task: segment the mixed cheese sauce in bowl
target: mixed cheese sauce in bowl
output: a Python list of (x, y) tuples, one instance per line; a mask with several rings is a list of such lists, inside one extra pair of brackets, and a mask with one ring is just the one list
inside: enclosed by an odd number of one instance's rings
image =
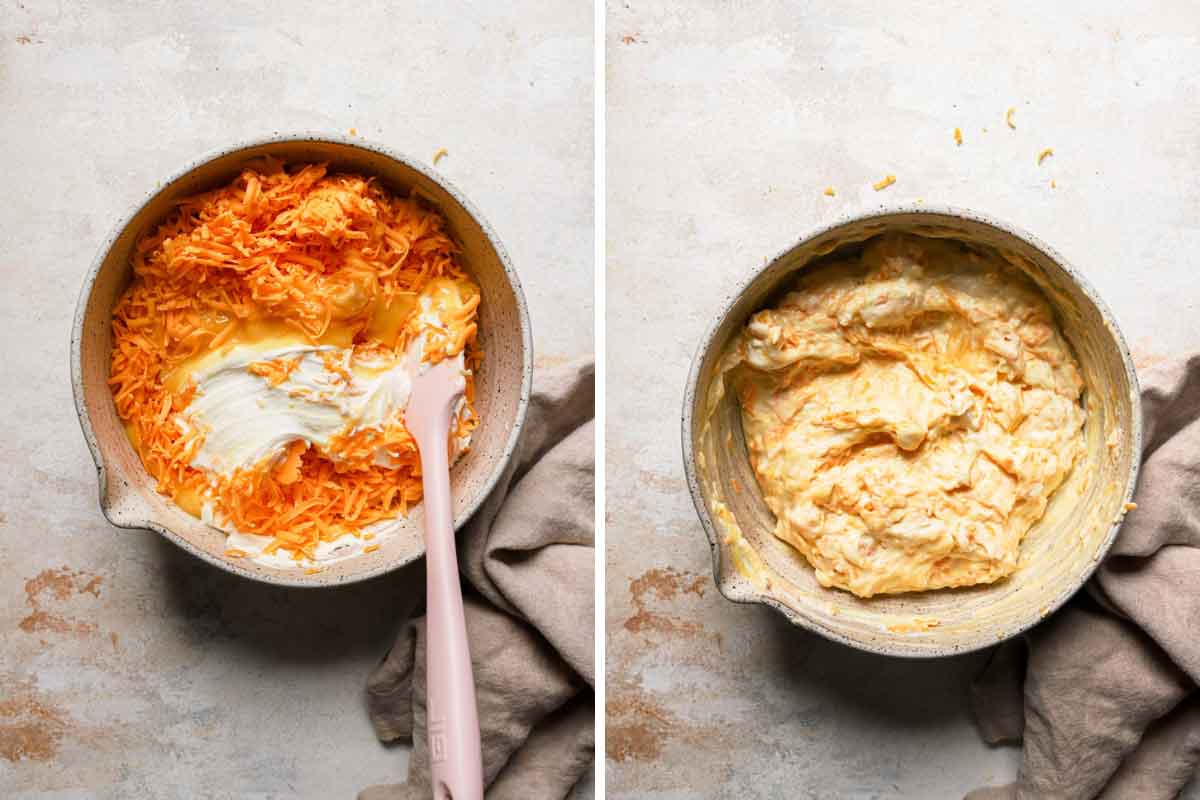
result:
[(1020, 543), (1084, 452), (1083, 381), (1046, 301), (1026, 278), (1006, 263), (948, 241), (890, 234), (869, 241), (858, 256), (807, 271), (776, 305), (755, 314), (725, 355), (726, 380), (739, 395), (747, 444), (759, 487), (777, 520), (776, 536), (804, 555), (822, 586), (839, 587), (862, 597), (992, 582), (1016, 571)]
[(849, 220), (807, 238), (772, 262), (735, 299), (706, 339), (694, 364), (683, 411), (685, 464), (694, 499), (712, 545), (718, 586), (733, 601), (766, 603), (783, 611), (794, 623), (863, 649), (897, 655), (942, 655), (982, 647), (1034, 625), (1080, 586), (1113, 539), (1134, 485), (1140, 434), (1136, 377), (1115, 323), (1083, 280), (1032, 238), (967, 213), (919, 210)]
[(84, 431), (100, 469), (102, 509), (117, 526), (153, 528), (205, 559), (257, 579), (300, 586), (337, 584), (391, 570), (422, 555), (420, 455), (403, 419), (413, 378), (436, 362), (451, 361), (467, 385), (448, 438), (456, 522), (461, 522), (481, 502), (513, 451), (527, 401), (530, 371), (528, 328), (518, 282), (488, 227), (457, 193), (402, 158), (360, 144), (319, 138), (282, 138), (219, 154), (168, 184), (122, 225), (102, 254), (80, 300), (73, 351), (77, 402)]

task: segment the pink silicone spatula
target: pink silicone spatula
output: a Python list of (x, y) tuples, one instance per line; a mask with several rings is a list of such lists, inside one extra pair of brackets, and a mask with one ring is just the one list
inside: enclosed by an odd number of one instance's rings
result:
[(449, 358), (431, 366), (416, 364), (426, 371), (414, 378), (406, 410), (406, 425), (419, 446), (423, 479), (427, 582), (426, 651), (428, 739), (434, 800), (482, 800), (483, 792), (480, 736), (474, 684), (465, 624), (452, 521), (448, 455), (449, 430), (454, 409), (466, 386), (459, 366)]

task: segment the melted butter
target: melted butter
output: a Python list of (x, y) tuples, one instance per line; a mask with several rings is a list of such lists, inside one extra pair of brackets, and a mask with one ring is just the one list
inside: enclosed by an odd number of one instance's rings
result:
[(420, 296), (422, 307), (428, 305), (428, 309), (438, 318), (450, 324), (465, 318), (467, 304), (478, 295), (479, 290), (474, 284), (452, 278), (443, 277), (431, 280), (423, 289)]
[(378, 341), (389, 347), (394, 347), (400, 334), (404, 330), (417, 308), (417, 296), (413, 294), (400, 294), (389, 298), (380, 298), (377, 302), (366, 328), (367, 336)]
[(202, 517), (202, 512), (206, 499), (200, 492), (192, 488), (183, 488), (176, 492), (172, 498), (176, 505), (189, 514), (198, 518)]
[(398, 359), (389, 358), (371, 361), (355, 360), (351, 363), (350, 372), (355, 378), (366, 380), (377, 378), (395, 368)]
[(263, 352), (274, 351), (294, 346), (314, 345), (347, 348), (352, 347), (355, 330), (355, 326), (337, 323), (331, 324), (326, 332), (314, 342), (296, 328), (279, 319), (273, 318), (241, 320), (235, 330), (221, 346), (198, 354), (179, 363), (169, 372), (164, 380), (164, 387), (173, 394), (184, 390), (195, 374), (205, 372), (229, 357), (234, 351), (246, 348)]
[(141, 453), (141, 445), (140, 436), (135, 426), (130, 422), (123, 422), (123, 427), (127, 437), (130, 441), (136, 452)]
[(377, 341), (388, 347), (394, 347), (403, 331), (408, 328), (423, 310), (432, 311), (435, 317), (450, 324), (466, 315), (465, 305), (479, 292), (473, 283), (449, 277), (431, 279), (419, 294), (413, 293), (398, 294), (390, 298), (378, 298), (367, 321), (366, 334), (369, 339)]
[(808, 272), (778, 305), (753, 316), (725, 362), (739, 393), (747, 444), (764, 499), (776, 518), (775, 534), (809, 560), (820, 583), (864, 596), (993, 582), (1017, 570), (1020, 542), (1083, 453), (1082, 378), (1042, 294), (1012, 269), (952, 243), (889, 235), (871, 242), (858, 259)]

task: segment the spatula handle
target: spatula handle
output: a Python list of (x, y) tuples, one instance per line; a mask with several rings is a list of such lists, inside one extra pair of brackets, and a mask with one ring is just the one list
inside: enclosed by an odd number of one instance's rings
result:
[(466, 632), (452, 521), (447, 445), (449, 418), (443, 424), (432, 424), (419, 443), (423, 477), (427, 576), (427, 724), (431, 771), (435, 800), (481, 800), (483, 795), (480, 735), (471, 662)]

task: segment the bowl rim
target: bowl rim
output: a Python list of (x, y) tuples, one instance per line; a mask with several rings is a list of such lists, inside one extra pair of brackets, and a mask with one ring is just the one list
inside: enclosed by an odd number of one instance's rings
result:
[(515, 417), (503, 450), (477, 494), (453, 523), (456, 533), (474, 515), (496, 487), (511, 462), (520, 439), (532, 392), (533, 346), (528, 307), (520, 280), (506, 249), (487, 218), (450, 180), (413, 158), (386, 145), (366, 139), (317, 130), (305, 130), (242, 138), (231, 144), (211, 148), (185, 162), (137, 199), (102, 240), (84, 279), (77, 301), (71, 330), (70, 361), (72, 391), (78, 420), (97, 472), (99, 506), (107, 522), (121, 529), (154, 531), (190, 553), (223, 570), (262, 583), (293, 588), (319, 589), (358, 583), (398, 570), (425, 556), (424, 546), (410, 555), (341, 577), (333, 582), (318, 582), (305, 575), (258, 573), (197, 547), (166, 525), (153, 519), (126, 520), (114, 518), (107, 500), (108, 470), (85, 403), (82, 370), (82, 334), (85, 315), (98, 275), (113, 246), (138, 215), (168, 187), (212, 161), (264, 146), (288, 143), (335, 144), (381, 156), (418, 173), (447, 192), (477, 224), (496, 253), (516, 300), (523, 351), (521, 387)]
[(1114, 314), (1085, 276), (1057, 251), (1032, 233), (984, 213), (946, 204), (906, 203), (841, 214), (827, 223), (819, 224), (782, 249), (737, 284), (723, 300), (721, 310), (707, 328), (693, 356), (685, 386), (681, 419), (682, 458), (689, 493), (709, 544), (715, 585), (726, 599), (739, 604), (764, 604), (781, 613), (795, 626), (809, 630), (831, 640), (873, 654), (919, 660), (959, 655), (986, 649), (1023, 634), (1053, 614), (1083, 587), (1108, 554), (1125, 518), (1113, 523), (1085, 568), (1041, 610), (994, 639), (957, 646), (910, 647), (898, 637), (859, 641), (807, 618), (791, 607), (757, 587), (736, 591), (722, 579), (720, 537), (700, 485), (691, 433), (702, 365), (714, 343), (715, 336), (738, 301), (765, 271), (800, 247), (818, 237), (855, 223), (879, 221), (898, 216), (950, 217), (981, 224), (1018, 239), (1042, 253), (1065, 272), (1106, 321), (1119, 350), (1130, 387), (1133, 455), (1123, 494), (1123, 502), (1129, 503), (1137, 486), (1143, 442), (1140, 386), (1131, 353)]

